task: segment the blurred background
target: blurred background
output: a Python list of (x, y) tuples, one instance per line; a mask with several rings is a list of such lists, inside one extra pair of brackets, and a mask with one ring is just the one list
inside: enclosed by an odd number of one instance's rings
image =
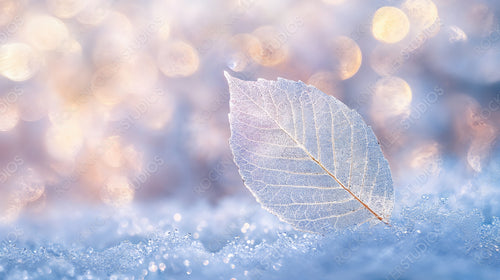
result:
[[(0, 0), (0, 224), (10, 224), (25, 215), (38, 219), (54, 205), (75, 203), (99, 207), (120, 207), (170, 199), (185, 204), (202, 201), (215, 205), (227, 197), (253, 201), (237, 173), (228, 144), (230, 133), (227, 119), (229, 94), (223, 71), (250, 80), (260, 78), (302, 80), (337, 98), (358, 111), (373, 128), (389, 161), (395, 182), (396, 208), (410, 205), (418, 198), (434, 194), (458, 203), (463, 200), (487, 202), (490, 215), (500, 215), (498, 175), (494, 172), (480, 188), (469, 181), (487, 170), (498, 170), (498, 138), (500, 126), (500, 4), (492, 0), (408, 0), (404, 1), (318, 0), (311, 1), (213, 0), (84, 1), (80, 0)], [(439, 187), (430, 183), (440, 179)]]

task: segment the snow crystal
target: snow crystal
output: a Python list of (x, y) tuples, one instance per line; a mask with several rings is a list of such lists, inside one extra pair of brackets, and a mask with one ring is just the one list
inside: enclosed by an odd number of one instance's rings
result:
[[(102, 209), (73, 219), (71, 210), (66, 209), (40, 223), (24, 218), (16, 225), (1, 228), (0, 279), (133, 279), (302, 279), (306, 274), (308, 278), (328, 279), (334, 275), (340, 279), (349, 278), (393, 279), (423, 278), (437, 275), (442, 277), (495, 279), (500, 269), (500, 220), (496, 216), (486, 219), (479, 209), (458, 210), (439, 197), (430, 196), (411, 207), (403, 207), (393, 216), (391, 228), (382, 224), (343, 231), (324, 236), (300, 232), (281, 222), (252, 201), (237, 199), (225, 200), (215, 207), (203, 204), (183, 208), (173, 202), (147, 206), (139, 205), (104, 215)], [(182, 213), (183, 220), (173, 221), (167, 213)], [(50, 228), (59, 227), (64, 224), (65, 234), (55, 234)], [(195, 232), (200, 238), (194, 238)]]

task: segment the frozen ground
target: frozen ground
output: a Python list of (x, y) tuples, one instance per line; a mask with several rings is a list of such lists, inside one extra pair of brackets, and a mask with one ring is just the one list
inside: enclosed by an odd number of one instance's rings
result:
[[(228, 198), (214, 206), (199, 202), (187, 206), (171, 200), (119, 209), (66, 205), (54, 210), (43, 219), (30, 220), (28, 214), (15, 224), (1, 229), (0, 279), (394, 279), (497, 279), (500, 272), (500, 222), (496, 202), (499, 196), (494, 184), (498, 181), (500, 164), (493, 160), (485, 174), (463, 183), (464, 187), (455, 193), (445, 192), (415, 196), (411, 206), (402, 206), (398, 199), (402, 194), (397, 192), (396, 205), (391, 227), (379, 225), (322, 236), (295, 231), (261, 208), (255, 201), (247, 197)], [(435, 184), (458, 182), (460, 178), (449, 179), (454, 173), (445, 174)], [(467, 193), (471, 185), (477, 185), (476, 193)], [(484, 192), (491, 187), (493, 192)]]

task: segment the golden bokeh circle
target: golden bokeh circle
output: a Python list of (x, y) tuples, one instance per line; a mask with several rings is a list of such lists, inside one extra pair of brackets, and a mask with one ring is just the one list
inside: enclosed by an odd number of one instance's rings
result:
[(338, 81), (338, 76), (335, 72), (321, 71), (315, 73), (309, 77), (306, 83), (315, 87), (325, 93), (329, 95), (334, 96), (341, 99), (342, 93), (339, 88)]
[(279, 64), (283, 62), (287, 59), (288, 55), (288, 49), (286, 39), (282, 39), (285, 37), (277, 29), (271, 26), (262, 26), (255, 30), (252, 34), (259, 40), (259, 44), (252, 44), (252, 48), (248, 51), (254, 61), (261, 65), (266, 66), (274, 66)]
[(168, 77), (183, 77), (190, 76), (198, 70), (200, 63), (198, 53), (194, 47), (186, 42), (182, 41), (170, 41), (161, 46), (160, 51), (158, 55), (158, 59), (159, 67), (163, 74)]
[(401, 10), (395, 7), (387, 6), (378, 9), (375, 13), (373, 17), (372, 24), (372, 33), (375, 38), (380, 41), (387, 43), (395, 43), (400, 41), (405, 38), (409, 31), (410, 25), (407, 15)]
[(0, 74), (13, 81), (24, 81), (30, 79), (39, 69), (41, 65), (41, 58), (38, 53), (30, 45), (22, 43), (11, 43), (0, 46)]
[(334, 41), (334, 52), (337, 59), (336, 71), (338, 76), (341, 80), (345, 80), (350, 78), (356, 74), (361, 66), (362, 62), (362, 54), (361, 50), (356, 42), (350, 38), (345, 36), (338, 36)]

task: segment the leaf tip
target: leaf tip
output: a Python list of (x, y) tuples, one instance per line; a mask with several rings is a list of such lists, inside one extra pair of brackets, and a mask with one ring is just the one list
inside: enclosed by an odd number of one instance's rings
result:
[(235, 83), (235, 82), (239, 81), (239, 79), (234, 77), (226, 71), (224, 71), (224, 75), (226, 79), (227, 80), (229, 85), (231, 85), (231, 83)]
[(233, 78), (227, 71), (223, 71), (224, 75), (228, 81)]
[(224, 75), (227, 81), (229, 88), (230, 95), (232, 96), (236, 93), (238, 92), (238, 88), (242, 86), (246, 81), (240, 79), (236, 77), (235, 77), (226, 71), (224, 71)]

